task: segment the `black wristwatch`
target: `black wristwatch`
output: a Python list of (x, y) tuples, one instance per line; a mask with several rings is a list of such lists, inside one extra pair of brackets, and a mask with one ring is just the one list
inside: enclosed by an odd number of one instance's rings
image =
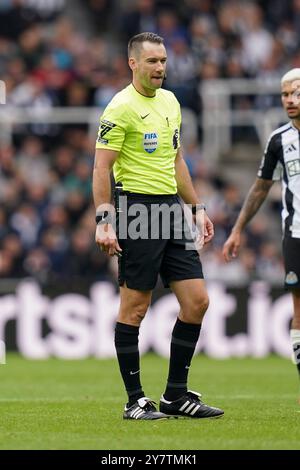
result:
[(204, 203), (200, 203), (202, 204), (197, 204), (192, 206), (192, 214), (195, 215), (196, 215), (196, 213), (200, 210), (205, 210), (206, 212), (206, 207)]
[(95, 222), (96, 220), (96, 225), (111, 224), (112, 224), (113, 220), (113, 218), (110, 212), (108, 211), (104, 211), (102, 212), (96, 213)]

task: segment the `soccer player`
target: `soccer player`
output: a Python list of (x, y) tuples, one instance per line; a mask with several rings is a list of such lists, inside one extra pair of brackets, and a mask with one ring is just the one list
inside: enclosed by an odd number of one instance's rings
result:
[(287, 124), (277, 129), (270, 135), (258, 174), (258, 176), (250, 190), (230, 235), (223, 247), (223, 254), (227, 262), (238, 254), (242, 232), (246, 225), (256, 213), (265, 199), (274, 181), (282, 179), (282, 200), (283, 254), (286, 274), (285, 279), (285, 287), (291, 291), (293, 299), (294, 313), (291, 326), (290, 335), (294, 353), (294, 357), (300, 377), (300, 147), (299, 142), (300, 120), (300, 68), (295, 68), (286, 73), (281, 80), (281, 90), (282, 104), (290, 120)]
[[(203, 404), (199, 393), (187, 390), (187, 378), (191, 361), (200, 332), (202, 320), (208, 305), (208, 297), (203, 277), (201, 263), (196, 249), (185, 249), (187, 245), (183, 233), (179, 238), (176, 209), (180, 208), (180, 218), (183, 212), (178, 195), (188, 204), (192, 205), (195, 218), (202, 221), (203, 234), (202, 239), (203, 243), (209, 242), (213, 236), (213, 225), (206, 214), (204, 205), (200, 204), (181, 152), (179, 134), (181, 118), (179, 104), (172, 92), (161, 89), (165, 75), (167, 57), (162, 38), (152, 33), (142, 33), (132, 37), (128, 44), (129, 66), (132, 71), (132, 83), (114, 96), (101, 117), (96, 150), (93, 183), (93, 191), (96, 210), (96, 241), (100, 248), (111, 256), (119, 255), (120, 308), (115, 331), (115, 344), (120, 370), (128, 396), (123, 419), (163, 419), (171, 415), (182, 415), (193, 418), (217, 417), (223, 415), (223, 410)], [(145, 396), (140, 380), (140, 368), (138, 342), (139, 328), (150, 304), (152, 291), (156, 283), (159, 273), (165, 286), (170, 286), (180, 303), (180, 312), (172, 333), (169, 372), (166, 389), (160, 400), (160, 411), (157, 411), (153, 401)], [(147, 237), (132, 236), (129, 229), (135, 219), (131, 215), (137, 206), (139, 211), (146, 210), (146, 217), (141, 224), (143, 231), (150, 219), (151, 227), (147, 227)], [(157, 229), (157, 207), (161, 208), (165, 223), (167, 210), (175, 209), (173, 218), (167, 223), (171, 233), (166, 238), (161, 228), (158, 236), (150, 236), (151, 229)], [(116, 183), (115, 200), (117, 230), (113, 226), (114, 211), (110, 205), (111, 197), (110, 173), (113, 168)], [(120, 237), (128, 215), (127, 235)]]

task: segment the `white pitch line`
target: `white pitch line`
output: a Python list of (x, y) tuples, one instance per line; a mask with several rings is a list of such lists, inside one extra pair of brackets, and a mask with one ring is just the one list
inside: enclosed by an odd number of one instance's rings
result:
[(241, 394), (235, 395), (229, 394), (227, 395), (214, 395), (215, 398), (218, 399), (234, 400), (237, 399), (259, 399), (257, 398), (263, 399), (261, 398), (268, 399), (277, 399), (282, 398), (291, 399), (295, 398), (295, 394), (245, 394)]
[(86, 401), (91, 400), (93, 401), (97, 399), (81, 398), (73, 398), (75, 397), (67, 398), (59, 398), (55, 399), (41, 398), (28, 398), (30, 397), (22, 398), (10, 398), (0, 397), (0, 402), (22, 402), (26, 401), (31, 402), (37, 401), (38, 402), (44, 402), (55, 403), (65, 401)]

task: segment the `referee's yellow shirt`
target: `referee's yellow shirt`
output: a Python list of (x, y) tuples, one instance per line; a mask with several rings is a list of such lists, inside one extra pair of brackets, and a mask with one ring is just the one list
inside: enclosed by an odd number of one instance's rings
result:
[(174, 161), (180, 144), (180, 128), (181, 120), (180, 105), (172, 92), (162, 89), (157, 89), (155, 97), (147, 97), (140, 94), (131, 84), (115, 95), (104, 111), (101, 117), (96, 147), (98, 149), (108, 149), (118, 151), (119, 155), (113, 167), (115, 182), (122, 182), (124, 190), (145, 194), (176, 194), (177, 190)]

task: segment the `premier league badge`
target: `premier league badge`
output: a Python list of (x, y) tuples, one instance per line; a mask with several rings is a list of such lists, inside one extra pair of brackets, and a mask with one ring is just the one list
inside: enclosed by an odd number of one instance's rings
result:
[(285, 279), (285, 283), (289, 285), (293, 285), (298, 283), (298, 278), (296, 273), (292, 271), (288, 272)]

